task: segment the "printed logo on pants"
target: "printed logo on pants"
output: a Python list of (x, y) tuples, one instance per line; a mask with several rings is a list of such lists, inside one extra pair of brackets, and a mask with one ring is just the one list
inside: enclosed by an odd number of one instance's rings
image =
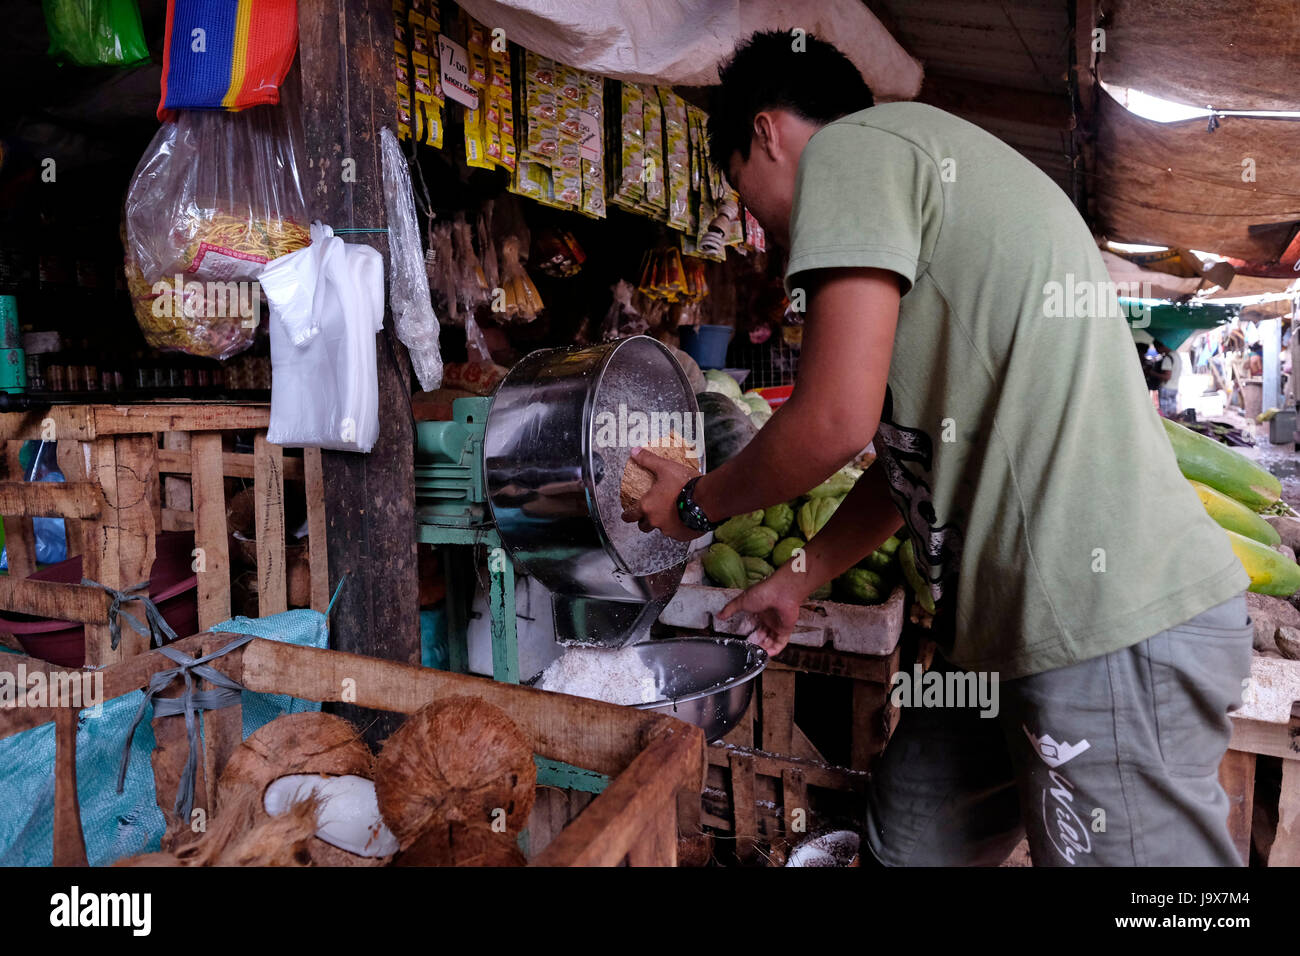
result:
[(1042, 817), (1045, 836), (1063, 860), (1069, 864), (1075, 863), (1078, 855), (1090, 853), (1092, 848), (1088, 829), (1074, 809), (1074, 785), (1056, 769), (1091, 747), (1085, 738), (1074, 744), (1063, 742), (1059, 743), (1048, 734), (1037, 736), (1022, 724), (1023, 729), (1035, 751), (1048, 767), (1048, 778), (1051, 785), (1044, 788), (1041, 795)]

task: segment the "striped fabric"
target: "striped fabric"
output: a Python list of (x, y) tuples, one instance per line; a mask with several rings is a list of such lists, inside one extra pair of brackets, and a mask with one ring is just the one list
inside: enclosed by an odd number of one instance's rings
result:
[(217, 109), (235, 111), (257, 105), (279, 101), (279, 86), (293, 61), (297, 43), (297, 0), (168, 0), (159, 121), (168, 120), (176, 109)]

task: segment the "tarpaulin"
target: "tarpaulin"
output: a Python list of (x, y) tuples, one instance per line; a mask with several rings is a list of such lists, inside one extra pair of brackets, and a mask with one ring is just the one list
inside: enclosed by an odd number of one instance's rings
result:
[(462, 0), (460, 5), (488, 28), (503, 30), (506, 39), (542, 55), (574, 67), (633, 82), (684, 85), (709, 85), (718, 82), (717, 67), (743, 38), (758, 30), (802, 30), (835, 44), (855, 63), (879, 101), (914, 99), (920, 89), (923, 68), (894, 39), (864, 3), (847, 0), (810, 0), (798, 4), (779, 0), (489, 0)]

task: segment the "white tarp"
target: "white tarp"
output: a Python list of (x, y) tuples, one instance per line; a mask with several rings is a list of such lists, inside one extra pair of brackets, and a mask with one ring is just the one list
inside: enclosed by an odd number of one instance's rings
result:
[(502, 27), (508, 40), (565, 64), (622, 80), (675, 85), (709, 85), (717, 82), (717, 66), (741, 40), (757, 30), (798, 28), (835, 44), (854, 61), (879, 101), (910, 100), (918, 94), (923, 74), (920, 63), (908, 54), (860, 0), (807, 0), (797, 3), (774, 0), (460, 0), (461, 7), (490, 29)]

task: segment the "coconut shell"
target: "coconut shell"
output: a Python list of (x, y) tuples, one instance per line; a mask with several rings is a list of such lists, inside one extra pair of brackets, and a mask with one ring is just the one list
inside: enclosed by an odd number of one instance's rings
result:
[(476, 867), (509, 867), (526, 865), (527, 860), (511, 834), (493, 831), (490, 827), (453, 824), (445, 827), (435, 827), (425, 831), (409, 847), (395, 857), (392, 865), (402, 867), (434, 867), (453, 866)]
[[(261, 826), (274, 819), (266, 814), (263, 800), (265, 791), (272, 781), (288, 774), (313, 773), (332, 775), (352, 774), (373, 779), (374, 756), (354, 725), (340, 717), (320, 712), (305, 712), (280, 717), (268, 723), (247, 738), (231, 755), (218, 781), (218, 818), (225, 817), (228, 804), (249, 801), (248, 818), (238, 826), (242, 829)], [(390, 857), (363, 857), (334, 846), (312, 835), (305, 845), (307, 863), (296, 865), (337, 866), (381, 866), (389, 863)]]
[(374, 781), (380, 813), (403, 849), (409, 848), (426, 830), (455, 823), (489, 827), (497, 810), (505, 810), (507, 828), (512, 834), (525, 826), (535, 798), (536, 768), (530, 743), (504, 711), (475, 697), (457, 696), (430, 703), (414, 714), (387, 740), (376, 762)]
[(218, 807), (230, 791), (252, 786), (260, 796), (272, 780), (289, 774), (312, 773), (340, 775), (351, 774), (373, 779), (373, 755), (355, 726), (342, 718), (321, 712), (305, 712), (280, 717), (266, 724), (251, 735), (232, 753), (218, 781)]
[[(653, 485), (654, 474), (629, 457), (622, 478), (620, 488), (620, 501), (625, 512), (635, 505)], [(683, 438), (671, 430), (662, 445), (648, 446), (650, 452), (662, 458), (668, 459), (687, 466), (698, 472), (700, 464), (697, 456), (691, 454)]]

